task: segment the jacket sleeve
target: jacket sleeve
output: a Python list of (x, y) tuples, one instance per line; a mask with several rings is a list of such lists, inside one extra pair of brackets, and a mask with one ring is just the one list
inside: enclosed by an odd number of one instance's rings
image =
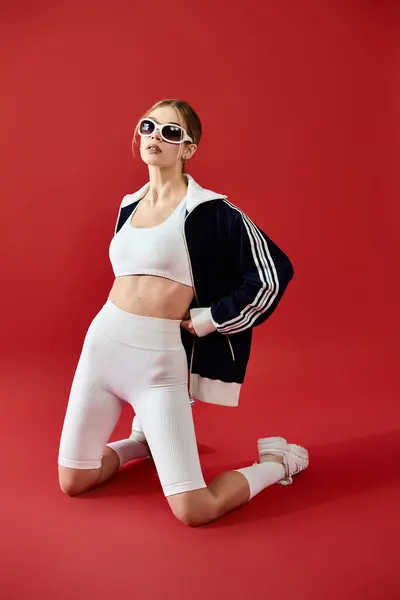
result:
[(210, 307), (204, 308), (195, 308), (190, 311), (192, 323), (196, 334), (201, 337), (216, 330), (223, 334), (234, 334), (263, 323), (275, 310), (294, 274), (293, 266), (286, 254), (239, 209), (230, 204), (232, 210), (237, 211), (235, 215), (234, 243), (239, 245), (239, 263), (241, 282), (230, 294), (212, 303)]

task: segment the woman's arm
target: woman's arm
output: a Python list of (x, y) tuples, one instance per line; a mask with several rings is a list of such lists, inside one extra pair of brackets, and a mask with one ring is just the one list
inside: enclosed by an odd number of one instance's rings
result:
[(195, 333), (201, 337), (216, 330), (223, 334), (234, 334), (263, 323), (275, 310), (294, 274), (293, 266), (285, 253), (238, 208), (226, 201), (234, 213), (235, 224), (234, 231), (234, 242), (240, 250), (239, 266), (242, 283), (230, 294), (212, 303), (210, 307), (202, 308), (195, 308), (190, 311), (190, 316)]

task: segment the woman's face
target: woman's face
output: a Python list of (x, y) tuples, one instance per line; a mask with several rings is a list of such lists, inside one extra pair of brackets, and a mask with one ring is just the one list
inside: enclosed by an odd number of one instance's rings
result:
[[(196, 146), (187, 142), (180, 144), (175, 144), (164, 141), (159, 130), (155, 130), (150, 136), (140, 136), (140, 152), (142, 160), (149, 166), (153, 166), (161, 168), (172, 168), (178, 164), (181, 169), (182, 159), (189, 159), (194, 153)], [(186, 125), (180, 117), (175, 109), (170, 106), (163, 106), (153, 110), (147, 117), (152, 119), (160, 125), (170, 123), (178, 124), (187, 131)]]

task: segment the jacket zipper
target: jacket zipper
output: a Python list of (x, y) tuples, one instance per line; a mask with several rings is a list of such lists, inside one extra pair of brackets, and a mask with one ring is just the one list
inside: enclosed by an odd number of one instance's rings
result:
[(187, 253), (190, 270), (191, 277), (194, 293), (195, 298), (198, 306), (199, 306), (199, 303), (197, 293), (195, 287), (193, 273), (191, 264), (190, 255), (189, 253), (186, 239), (185, 228), (186, 221), (190, 213), (188, 213), (185, 217), (183, 227), (183, 234), (185, 245), (186, 251)]
[[(186, 239), (185, 226), (188, 216), (192, 213), (188, 213), (185, 217), (183, 227), (183, 234), (185, 246), (187, 254), (194, 294), (198, 308), (199, 306), (199, 302), (195, 286), (191, 262)], [(192, 369), (194, 357), (195, 337), (194, 335), (189, 372), (189, 396), (191, 404), (194, 404), (195, 401), (192, 394), (192, 387), (193, 389), (192, 380)], [(232, 345), (227, 335), (228, 342), (232, 353), (233, 361), (235, 358)], [(192, 211), (193, 212), (196, 207), (194, 207)]]
[(192, 394), (192, 371), (194, 355), (195, 341), (195, 337), (193, 336), (194, 337), (192, 347), (191, 357), (189, 371), (189, 383), (188, 390), (190, 402), (192, 405), (196, 402), (195, 401)]
[[(193, 287), (194, 295), (199, 308), (199, 302), (195, 286), (191, 262), (186, 239), (185, 227), (186, 221), (190, 213), (185, 216), (183, 227), (183, 236), (189, 264), (190, 272)], [(194, 400), (192, 392), (193, 386), (193, 378), (192, 371), (194, 356), (195, 341), (195, 337), (193, 334), (193, 340), (191, 357), (189, 371), (189, 387), (188, 391), (191, 405), (196, 401)]]
[(235, 361), (235, 357), (232, 345), (228, 334), (227, 336), (226, 334), (226, 338), (228, 342), (232, 356), (233, 361)]

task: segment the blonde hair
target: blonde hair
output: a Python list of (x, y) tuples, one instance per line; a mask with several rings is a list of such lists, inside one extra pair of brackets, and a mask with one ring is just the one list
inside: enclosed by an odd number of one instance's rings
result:
[[(194, 144), (198, 145), (202, 136), (202, 125), (199, 117), (191, 105), (184, 101), (176, 99), (164, 99), (154, 104), (141, 118), (146, 118), (153, 111), (158, 108), (169, 106), (173, 108), (177, 114), (179, 123), (187, 132), (192, 139)], [(133, 155), (135, 156), (134, 145), (138, 137), (138, 123), (135, 128), (132, 144)], [(179, 148), (178, 159), (179, 161), (182, 155), (184, 144), (180, 144)]]

